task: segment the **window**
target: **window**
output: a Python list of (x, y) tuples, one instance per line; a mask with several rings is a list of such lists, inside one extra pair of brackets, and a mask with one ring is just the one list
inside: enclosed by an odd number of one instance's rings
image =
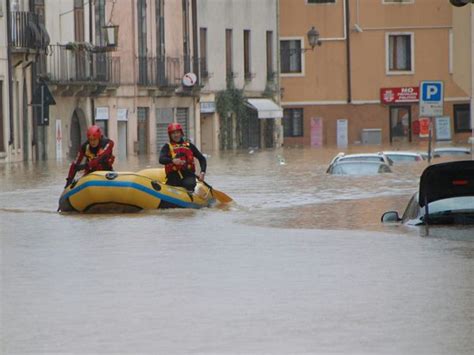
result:
[(470, 113), (469, 104), (457, 104), (453, 106), (454, 120), (455, 132), (470, 132), (471, 130)]
[(137, 14), (138, 34), (137, 32), (138, 40), (138, 55), (139, 65), (138, 67), (139, 83), (143, 85), (148, 83), (148, 77), (147, 46), (147, 33), (146, 10), (146, 0), (138, 0), (137, 5)]
[(310, 4), (326, 4), (331, 3), (333, 4), (337, 1), (335, 0), (307, 0), (307, 3)]
[(285, 109), (284, 112), (283, 122), (284, 128), (284, 137), (299, 137), (303, 136), (303, 109)]
[(226, 75), (227, 79), (233, 78), (233, 74), (232, 47), (232, 29), (226, 29), (226, 44), (225, 42), (226, 50)]
[(84, 29), (84, 7), (83, 0), (74, 0), (74, 33), (75, 41), (78, 42), (84, 42), (85, 40)]
[(3, 110), (3, 81), (0, 80), (0, 152), (1, 152), (5, 151), (4, 146), (4, 134), (3, 129), (4, 125)]
[(182, 3), (183, 23), (183, 42), (184, 64), (184, 74), (189, 73), (191, 70), (190, 43), (190, 35), (189, 22), (190, 16), (189, 9), (189, 5), (188, 1), (184, 0)]
[(280, 52), (281, 59), (281, 73), (284, 74), (302, 73), (302, 69), (301, 40), (281, 40), (281, 54)]
[(413, 4), (415, 0), (383, 0), (383, 4)]
[(245, 79), (247, 80), (251, 80), (252, 78), (251, 67), (251, 63), (250, 42), (250, 30), (244, 30), (244, 67)]
[(387, 44), (388, 48), (387, 53), (387, 66), (388, 72), (401, 72), (405, 74), (414, 72), (413, 57), (413, 34), (409, 33), (409, 34), (404, 33), (402, 34), (387, 34)]
[(266, 50), (267, 70), (267, 80), (270, 81), (274, 80), (273, 56), (273, 31), (267, 31), (266, 34)]
[(105, 26), (105, 0), (96, 0), (95, 5), (95, 33), (96, 45), (101, 46), (105, 46), (105, 38), (104, 33), (103, 26)]
[(207, 56), (207, 28), (200, 28), (200, 53), (201, 59), (200, 63), (201, 77), (205, 79), (209, 77), (208, 69)]

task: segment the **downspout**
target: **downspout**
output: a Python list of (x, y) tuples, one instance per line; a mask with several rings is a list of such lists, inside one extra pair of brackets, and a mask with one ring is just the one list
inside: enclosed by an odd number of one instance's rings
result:
[(192, 33), (193, 49), (193, 72), (196, 74), (197, 78), (196, 84), (195, 84), (199, 91), (193, 97), (194, 115), (195, 125), (195, 140), (198, 144), (198, 147), (201, 148), (201, 130), (200, 113), (200, 109), (198, 112), (198, 107), (200, 100), (200, 71), (198, 37), (197, 0), (192, 0), (191, 4), (192, 18), (192, 27), (193, 35)]
[(9, 136), (8, 145), (13, 145), (14, 141), (14, 128), (13, 105), (13, 90), (12, 65), (11, 40), (12, 36), (11, 29), (11, 15), (10, 0), (6, 0), (7, 30), (7, 55), (8, 77), (8, 95), (9, 117)]
[[(276, 66), (275, 70), (277, 74), (276, 77), (276, 89), (277, 91), (276, 96), (278, 105), (281, 106), (281, 88), (280, 65), (280, 39), (279, 41), (280, 35), (280, 1), (278, 0), (276, 2), (276, 37), (275, 35), (276, 41)], [(278, 119), (279, 124), (276, 125), (275, 129), (278, 128), (278, 130), (276, 133), (276, 147), (282, 147), (284, 142), (283, 125), (282, 118)]]
[[(89, 4), (89, 43), (93, 44), (93, 20), (92, 11), (93, 7), (92, 4), (92, 0), (90, 0), (88, 6)], [(91, 95), (90, 98), (90, 108), (91, 120), (92, 124), (95, 124), (95, 106), (94, 99)], [(91, 60), (91, 75), (93, 71), (92, 69), (93, 63)]]
[(347, 72), (347, 103), (351, 104), (352, 100), (351, 79), (351, 59), (350, 36), (350, 17), (349, 0), (345, 0), (345, 18), (346, 24), (345, 22), (346, 32), (346, 50)]

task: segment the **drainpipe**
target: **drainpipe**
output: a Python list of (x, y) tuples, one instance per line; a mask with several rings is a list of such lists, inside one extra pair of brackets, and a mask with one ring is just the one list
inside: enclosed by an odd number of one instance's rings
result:
[[(276, 68), (273, 68), (276, 73), (276, 94), (277, 104), (281, 107), (281, 88), (280, 65), (280, 15), (280, 1), (278, 0), (276, 2), (276, 27), (275, 25), (276, 32), (275, 36), (276, 42)], [(276, 132), (275, 147), (279, 148), (279, 147), (283, 146), (284, 141), (284, 137), (282, 117), (278, 119), (275, 119), (275, 128)]]
[[(93, 21), (92, 8), (93, 10), (92, 0), (89, 0), (89, 43), (93, 44)], [(92, 124), (95, 124), (95, 106), (94, 99), (91, 95), (90, 97), (90, 101), (91, 119)], [(93, 69), (93, 65), (92, 60), (90, 66), (90, 72), (92, 76)]]
[[(192, 37), (193, 45), (193, 71), (197, 77), (196, 87), (200, 88), (200, 65), (199, 58), (198, 35), (198, 29), (197, 6), (197, 0), (191, 0), (192, 22), (192, 29), (193, 33)], [(198, 144), (198, 147), (201, 148), (201, 129), (200, 114), (200, 110), (198, 110), (198, 106), (200, 102), (200, 89), (197, 94), (198, 95), (193, 95), (194, 116), (195, 124), (195, 140)]]
[(346, 51), (347, 71), (347, 102), (350, 104), (352, 101), (351, 78), (351, 59), (350, 36), (350, 17), (349, 0), (345, 0), (345, 11), (346, 11), (345, 15), (346, 25), (345, 23), (347, 33), (346, 36)]
[(7, 34), (7, 55), (8, 77), (8, 95), (9, 117), (9, 136), (8, 145), (13, 145), (14, 141), (14, 128), (13, 105), (13, 91), (12, 64), (11, 41), (12, 36), (11, 29), (11, 15), (10, 0), (6, 0)]

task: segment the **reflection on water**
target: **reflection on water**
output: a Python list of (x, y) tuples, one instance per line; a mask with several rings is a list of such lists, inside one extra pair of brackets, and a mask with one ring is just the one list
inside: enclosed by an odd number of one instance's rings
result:
[[(275, 150), (228, 153), (210, 153), (208, 182), (233, 197), (237, 203), (221, 209), (146, 211), (133, 214), (59, 214), (55, 212), (68, 169), (68, 161), (0, 165), (1, 305), (1, 353), (273, 353), (441, 353), (472, 354), (474, 347), (473, 336), (474, 249), (472, 228), (433, 227), (429, 229), (380, 224), (380, 216), (387, 210), (403, 211), (427, 163), (394, 165), (392, 174), (364, 177), (329, 176), (325, 173), (328, 163), (339, 149), (286, 148)], [(116, 171), (132, 171), (157, 166), (155, 156), (116, 162)], [(362, 152), (362, 147), (355, 147), (346, 152)]]

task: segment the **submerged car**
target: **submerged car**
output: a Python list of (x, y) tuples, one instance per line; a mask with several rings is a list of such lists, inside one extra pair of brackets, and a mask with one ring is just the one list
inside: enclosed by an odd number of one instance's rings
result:
[(327, 173), (334, 175), (372, 175), (382, 173), (390, 173), (391, 171), (390, 167), (386, 164), (382, 162), (362, 161), (354, 161), (336, 161), (335, 163), (331, 164), (327, 171)]
[(423, 154), (417, 152), (403, 151), (384, 151), (383, 154), (384, 155), (388, 158), (395, 163), (401, 163), (420, 162), (424, 160), (425, 160)]
[(462, 147), (438, 147), (440, 148), (435, 148), (433, 151), (433, 157), (435, 158), (449, 156), (467, 156), (471, 155), (471, 151), (470, 148)]
[(474, 224), (474, 161), (457, 161), (432, 165), (426, 168), (422, 174), (419, 186), (419, 191), (413, 195), (408, 204), (402, 217), (395, 211), (385, 212), (381, 217), (382, 222), (401, 222), (408, 225), (415, 225), (462, 224)]
[(390, 166), (394, 163), (386, 156), (382, 153), (372, 153), (350, 154), (346, 154), (341, 152), (336, 155), (331, 161), (326, 171), (328, 174), (332, 166), (337, 162), (347, 161), (368, 162), (372, 162), (383, 163)]

